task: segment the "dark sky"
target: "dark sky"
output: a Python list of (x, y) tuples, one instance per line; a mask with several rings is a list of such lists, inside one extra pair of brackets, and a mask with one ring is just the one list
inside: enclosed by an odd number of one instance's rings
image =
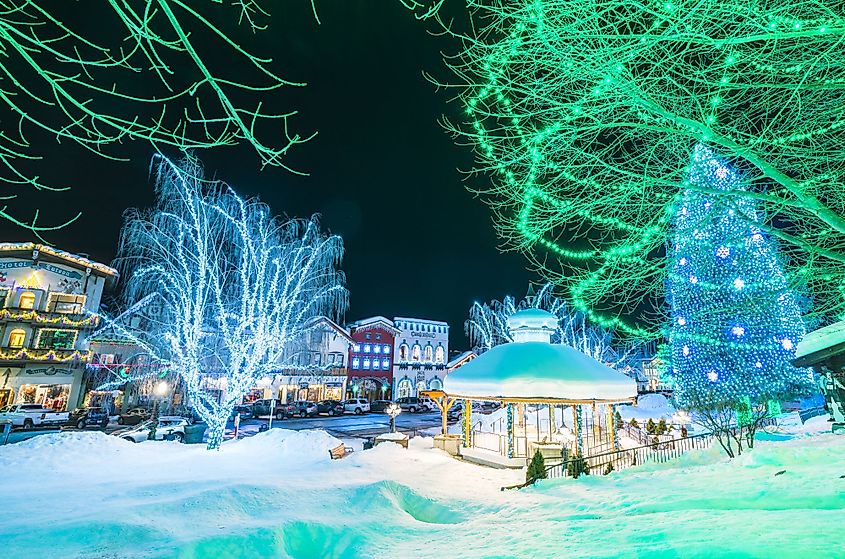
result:
[[(316, 138), (292, 151), (286, 163), (311, 174), (304, 178), (277, 168), (260, 169), (258, 157), (248, 145), (198, 152), (208, 173), (225, 180), (243, 196), (257, 195), (278, 213), (299, 216), (322, 213), (324, 227), (344, 237), (346, 252), (343, 264), (351, 293), (347, 321), (375, 314), (447, 320), (451, 324), (453, 349), (468, 346), (462, 332), (467, 309), (473, 301), (523, 294), (533, 274), (525, 270), (525, 260), (517, 253), (500, 253), (489, 209), (465, 188), (487, 178), (481, 176), (465, 183), (459, 169), (471, 169), (472, 155), (467, 147), (455, 145), (437, 121), (443, 115), (460, 121), (460, 103), (448, 102), (453, 92), (439, 91), (423, 77), (423, 70), (447, 81), (450, 77), (439, 52), (455, 52), (455, 41), (426, 33), (431, 27), (415, 20), (396, 0), (317, 2), (321, 24), (314, 20), (308, 0), (267, 3), (272, 12), (269, 29), (254, 35), (244, 30), (243, 43), (249, 50), (274, 59), (272, 68), (288, 79), (308, 82), (307, 88), (271, 94), (281, 107), (300, 110), (295, 122), (303, 133), (318, 131)], [(44, 194), (39, 199), (45, 222), (84, 212), (75, 223), (45, 238), (58, 247), (108, 263), (114, 258), (124, 208), (148, 206), (154, 199), (148, 171), (153, 148), (142, 142), (128, 142), (109, 151), (129, 161), (111, 161), (49, 137), (31, 139), (45, 158), (28, 167), (53, 183), (72, 186), (70, 193)], [(31, 235), (4, 222), (0, 224), (2, 238), (11, 241), (31, 240)]]

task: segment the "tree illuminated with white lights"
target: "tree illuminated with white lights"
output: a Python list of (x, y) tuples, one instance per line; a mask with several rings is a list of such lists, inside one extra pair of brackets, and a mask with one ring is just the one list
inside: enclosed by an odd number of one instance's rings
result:
[(225, 185), (203, 180), (201, 167), (191, 159), (178, 164), (162, 158), (157, 169), (157, 204), (150, 212), (130, 211), (121, 236), (118, 262), (123, 274), (127, 306), (147, 319), (143, 331), (117, 327), (118, 333), (131, 338), (164, 368), (178, 374), (186, 385), (191, 404), (209, 426), (209, 450), (221, 446), (226, 422), (236, 404), (264, 377), (294, 367), (299, 360), (298, 349), (319, 316), (335, 317), (348, 304), (343, 274), (339, 269), (343, 250), (341, 238), (323, 234), (316, 219), (304, 220), (273, 218), (268, 207), (256, 200), (243, 200)]

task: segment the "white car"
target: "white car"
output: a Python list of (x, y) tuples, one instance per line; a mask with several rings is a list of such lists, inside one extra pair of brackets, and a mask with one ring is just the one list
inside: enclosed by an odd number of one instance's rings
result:
[(25, 429), (31, 429), (38, 426), (57, 425), (64, 425), (68, 420), (69, 416), (69, 412), (57, 412), (54, 410), (46, 408), (39, 404), (17, 404), (5, 409), (0, 412), (0, 419), (6, 419), (11, 421), (14, 427), (22, 427)]
[(370, 404), (368, 400), (360, 398), (352, 398), (354, 399), (347, 400), (343, 402), (344, 408), (344, 412), (354, 413), (358, 415), (369, 412), (370, 410)]
[[(175, 440), (181, 442), (184, 440), (185, 429), (189, 422), (184, 418), (179, 416), (162, 416), (158, 418), (158, 423), (155, 434), (155, 440)], [(153, 423), (152, 419), (143, 422), (133, 428), (123, 431), (115, 432), (114, 434), (126, 440), (137, 443), (149, 440), (149, 434)]]

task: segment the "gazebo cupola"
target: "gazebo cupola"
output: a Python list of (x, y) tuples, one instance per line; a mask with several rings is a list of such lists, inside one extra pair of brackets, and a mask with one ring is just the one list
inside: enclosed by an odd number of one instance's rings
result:
[(551, 338), (558, 328), (558, 320), (556, 316), (549, 312), (535, 308), (530, 308), (516, 312), (508, 318), (508, 324), (509, 330), (514, 342), (540, 342), (551, 343)]

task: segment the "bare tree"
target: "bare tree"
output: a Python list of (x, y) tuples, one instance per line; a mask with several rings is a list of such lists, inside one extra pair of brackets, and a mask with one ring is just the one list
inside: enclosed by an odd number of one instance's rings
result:
[(156, 360), (180, 376), (187, 388), (193, 407), (209, 426), (209, 450), (220, 447), (226, 422), (234, 407), (261, 378), (294, 366), (299, 357), (293, 350), (315, 325), (314, 316), (334, 316), (345, 308), (347, 300), (343, 273), (338, 269), (342, 255), (342, 239), (323, 234), (316, 219), (305, 220), (281, 219), (271, 216), (269, 207), (255, 200), (243, 200), (224, 184), (204, 182), (198, 162), (189, 159), (177, 164), (162, 158), (157, 169), (157, 205), (150, 212), (129, 211), (121, 237), (118, 263), (124, 273), (126, 302), (140, 312), (148, 305), (160, 306), (144, 330), (133, 334), (117, 325), (124, 335), (128, 334)]

